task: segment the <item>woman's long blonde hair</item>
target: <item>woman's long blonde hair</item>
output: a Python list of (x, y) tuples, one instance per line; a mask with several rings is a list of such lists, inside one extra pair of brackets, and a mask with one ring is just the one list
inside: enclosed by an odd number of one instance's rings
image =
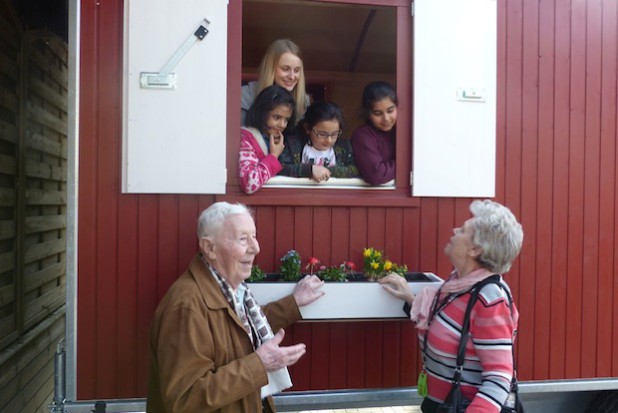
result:
[[(258, 89), (258, 93), (267, 87), (274, 84), (275, 71), (281, 56), (285, 53), (291, 53), (302, 60), (300, 49), (294, 42), (289, 39), (277, 39), (268, 48), (262, 60), (259, 68)], [(296, 108), (295, 124), (302, 116), (306, 110), (306, 95), (305, 84), (304, 69), (302, 66), (298, 81), (295, 87), (291, 92), (294, 97)]]

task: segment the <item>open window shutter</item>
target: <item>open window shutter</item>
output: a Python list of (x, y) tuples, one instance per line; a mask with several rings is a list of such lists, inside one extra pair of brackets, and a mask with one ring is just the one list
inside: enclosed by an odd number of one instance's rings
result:
[(417, 196), (471, 197), (493, 197), (495, 193), (496, 101), (496, 65), (497, 7), (496, 0), (414, 0), (414, 47), (413, 182), (412, 195)]
[[(225, 153), (226, 141), (227, 0), (125, 0), (123, 135), (123, 193), (224, 193), (226, 177)], [(160, 72), (189, 40), (194, 40), (171, 71), (176, 76), (177, 88), (142, 88), (140, 81), (142, 72)], [(202, 40), (193, 35), (205, 20), (209, 20), (208, 33)]]

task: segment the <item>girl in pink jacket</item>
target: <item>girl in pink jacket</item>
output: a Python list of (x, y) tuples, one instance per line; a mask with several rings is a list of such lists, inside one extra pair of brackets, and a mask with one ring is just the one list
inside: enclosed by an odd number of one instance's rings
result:
[(284, 148), (284, 132), (287, 133), (289, 121), (293, 118), (295, 109), (294, 97), (285, 89), (276, 85), (272, 85), (261, 91), (247, 113), (246, 126), (241, 128), (241, 141), (239, 155), (239, 174), (240, 186), (245, 193), (251, 194), (259, 190), (270, 178), (281, 171), (282, 166), (278, 159)]

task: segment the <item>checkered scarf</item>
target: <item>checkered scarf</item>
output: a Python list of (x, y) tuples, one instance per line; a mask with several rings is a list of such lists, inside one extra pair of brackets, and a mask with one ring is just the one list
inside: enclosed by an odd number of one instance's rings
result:
[(261, 308), (255, 299), (251, 291), (247, 288), (246, 283), (242, 283), (245, 289), (244, 299), (243, 302), (239, 302), (236, 295), (227, 281), (217, 274), (213, 267), (209, 266), (211, 272), (218, 283), (224, 296), (241, 321), (255, 349), (265, 342), (273, 338), (274, 334)]

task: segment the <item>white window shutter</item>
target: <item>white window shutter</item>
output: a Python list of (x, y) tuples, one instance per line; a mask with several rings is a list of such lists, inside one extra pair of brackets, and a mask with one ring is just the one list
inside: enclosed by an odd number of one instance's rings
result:
[(413, 182), (412, 195), (417, 196), (462, 197), (491, 197), (495, 195), (496, 122), (497, 10), (496, 0), (414, 0), (414, 47)]
[[(122, 183), (123, 192), (136, 193), (224, 193), (226, 178), (226, 95), (227, 63), (227, 0), (132, 0), (124, 2), (125, 10), (123, 90), (123, 150)], [(140, 83), (140, 72), (159, 72), (177, 53), (204, 21), (209, 20), (208, 33), (201, 41), (197, 37), (171, 71), (176, 75), (177, 85), (175, 89), (141, 88)]]

